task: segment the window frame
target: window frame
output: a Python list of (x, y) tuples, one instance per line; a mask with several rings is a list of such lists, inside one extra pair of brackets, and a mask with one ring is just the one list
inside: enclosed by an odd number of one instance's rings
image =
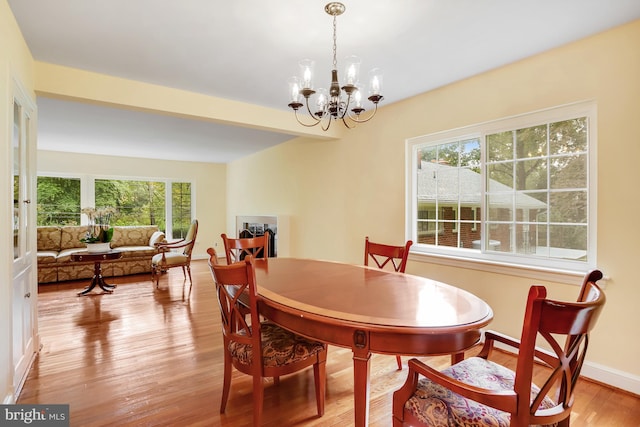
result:
[(549, 272), (556, 280), (558, 275), (565, 277), (567, 282), (574, 283), (576, 277), (597, 266), (597, 106), (595, 101), (583, 101), (453, 129), (410, 138), (405, 141), (406, 208), (405, 223), (406, 238), (418, 242), (416, 228), (418, 198), (417, 193), (417, 163), (418, 149), (427, 145), (436, 145), (478, 138), (481, 144), (481, 159), (482, 191), (480, 206), (482, 217), (478, 219), (481, 230), (481, 240), (485, 240), (487, 223), (486, 212), (486, 154), (485, 139), (486, 135), (525, 128), (580, 117), (587, 117), (588, 125), (588, 138), (586, 171), (588, 208), (587, 213), (587, 261), (580, 261), (533, 257), (522, 254), (485, 251), (484, 244), (482, 249), (460, 248), (414, 243), (411, 250), (411, 260), (430, 262), (461, 267), (492, 270), (503, 269), (506, 273), (528, 276), (543, 271)]

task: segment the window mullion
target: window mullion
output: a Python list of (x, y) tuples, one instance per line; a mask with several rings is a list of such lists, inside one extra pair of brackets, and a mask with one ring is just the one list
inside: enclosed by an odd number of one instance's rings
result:
[(173, 236), (173, 217), (172, 213), (173, 209), (172, 202), (172, 186), (173, 182), (169, 180), (165, 180), (165, 205), (166, 231), (165, 229), (166, 236)]

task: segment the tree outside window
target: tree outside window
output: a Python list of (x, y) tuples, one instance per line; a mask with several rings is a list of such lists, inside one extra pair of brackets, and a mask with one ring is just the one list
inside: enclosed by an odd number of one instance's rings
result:
[(81, 180), (76, 178), (47, 177), (41, 176), (37, 178), (37, 225), (79, 225), (81, 218)]

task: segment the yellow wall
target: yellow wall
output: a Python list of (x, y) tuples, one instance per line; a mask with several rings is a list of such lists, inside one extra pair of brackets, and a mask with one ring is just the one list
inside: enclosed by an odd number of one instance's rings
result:
[(11, 330), (12, 282), (12, 269), (13, 251), (12, 210), (9, 201), (13, 199), (12, 191), (11, 152), (12, 110), (13, 102), (14, 78), (35, 99), (33, 92), (34, 77), (33, 66), (33, 60), (10, 10), (6, 0), (0, 0), (0, 183), (0, 225), (1, 229), (0, 250), (0, 340), (0, 398), (6, 404), (7, 399), (11, 399), (13, 392), (13, 364), (10, 344), (12, 340)]
[[(636, 186), (640, 179), (640, 146), (637, 127), (640, 111), (640, 20), (627, 25), (383, 108), (372, 121), (348, 132), (342, 140), (322, 141), (300, 138), (232, 163), (228, 168), (227, 221), (239, 214), (259, 214), (265, 212), (290, 215), (292, 256), (323, 258), (356, 263), (362, 263), (363, 239), (367, 235), (375, 240), (399, 243), (404, 242), (405, 196), (404, 169), (405, 139), (413, 137), (584, 100), (596, 99), (598, 107), (598, 243), (598, 265), (610, 279), (606, 282), (607, 305), (594, 334), (589, 353), (590, 363), (606, 372), (621, 372), (640, 382), (640, 343), (638, 339), (640, 288), (635, 270), (640, 247), (640, 229), (635, 224), (635, 213), (640, 211), (640, 200)], [(532, 280), (498, 273), (435, 265), (413, 259), (408, 266), (407, 272), (427, 276), (471, 290), (489, 302), (496, 314), (491, 328), (519, 336), (523, 305)], [(551, 297), (573, 299), (577, 297), (577, 287), (555, 283), (548, 286)], [(253, 190), (258, 182), (260, 191)]]
[(195, 197), (195, 216), (199, 221), (199, 229), (194, 250), (194, 258), (206, 258), (206, 248), (215, 244), (222, 245), (220, 234), (226, 232), (226, 213), (225, 208), (226, 186), (226, 165), (222, 164), (153, 160), (133, 158), (75, 154), (38, 150), (38, 174), (55, 173), (84, 175), (82, 174), (146, 179), (161, 178), (178, 179), (193, 182), (195, 186), (192, 190)]

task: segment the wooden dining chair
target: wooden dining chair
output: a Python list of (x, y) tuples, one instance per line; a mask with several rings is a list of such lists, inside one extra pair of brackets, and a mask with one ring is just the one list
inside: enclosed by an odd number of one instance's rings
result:
[(171, 268), (177, 267), (181, 267), (185, 278), (188, 274), (190, 284), (192, 285), (192, 280), (191, 275), (190, 264), (193, 248), (195, 244), (198, 231), (198, 220), (194, 219), (191, 223), (185, 238), (174, 242), (166, 242), (156, 243), (156, 248), (157, 252), (152, 258), (152, 267), (151, 265), (152, 281), (156, 281), (156, 289), (159, 284), (160, 274)]
[[(568, 427), (574, 398), (574, 392), (585, 357), (589, 341), (589, 333), (594, 327), (605, 303), (605, 295), (595, 282), (603, 276), (598, 270), (587, 275), (578, 302), (566, 302), (547, 299), (545, 286), (532, 286), (529, 292), (520, 341), (495, 332), (486, 332), (484, 345), (478, 356), (468, 358), (440, 372), (415, 359), (410, 359), (408, 377), (405, 383), (393, 396), (393, 427), (408, 425), (415, 426), (449, 425), (462, 426), (500, 426), (523, 427), (531, 425), (554, 425)], [(489, 360), (495, 342), (512, 347), (518, 351), (515, 372)], [(547, 343), (551, 350), (536, 347), (536, 339)], [(533, 383), (533, 375), (544, 380), (539, 387)]]
[(368, 267), (370, 258), (374, 262), (377, 267), (381, 269), (389, 268), (393, 268), (394, 271), (404, 273), (410, 248), (413, 243), (410, 239), (403, 246), (394, 246), (385, 244), (370, 242), (368, 235), (365, 240), (364, 265)]
[[(314, 373), (317, 413), (320, 418), (324, 413), (327, 345), (292, 333), (269, 321), (261, 321), (258, 305), (258, 294), (253, 257), (249, 255), (242, 261), (228, 265), (218, 264), (216, 251), (209, 247), (209, 267), (216, 286), (216, 293), (222, 320), (222, 332), (224, 344), (224, 365), (223, 388), (220, 411), (224, 413), (229, 395), (233, 366), (239, 371), (253, 377), (253, 425), (258, 427), (261, 423), (264, 393), (263, 377), (273, 377), (276, 384), (279, 377), (313, 366)], [(249, 310), (248, 316), (246, 312), (247, 306)]]
[[(368, 235), (365, 239), (364, 265), (369, 266), (370, 258), (376, 266), (381, 269), (389, 268), (393, 268), (394, 271), (404, 273), (410, 249), (413, 243), (410, 239), (402, 246), (394, 246), (385, 244), (370, 242)], [(400, 355), (396, 355), (398, 369), (402, 370), (402, 361)]]
[(268, 230), (261, 236), (243, 238), (229, 238), (225, 233), (221, 234), (224, 246), (227, 264), (231, 264), (243, 260), (246, 256), (250, 255), (255, 259), (269, 258), (269, 242), (270, 234)]

